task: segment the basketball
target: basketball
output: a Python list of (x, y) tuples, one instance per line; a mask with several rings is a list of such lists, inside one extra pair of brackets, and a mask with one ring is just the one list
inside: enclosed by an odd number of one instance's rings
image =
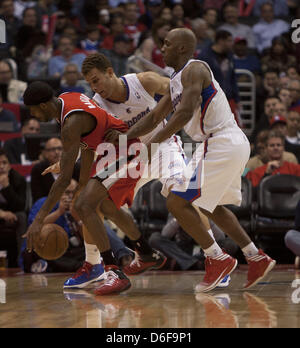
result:
[(35, 248), (36, 253), (42, 258), (48, 260), (55, 260), (59, 258), (67, 251), (69, 243), (68, 235), (63, 228), (56, 224), (47, 224), (42, 227), (40, 234), (40, 243)]

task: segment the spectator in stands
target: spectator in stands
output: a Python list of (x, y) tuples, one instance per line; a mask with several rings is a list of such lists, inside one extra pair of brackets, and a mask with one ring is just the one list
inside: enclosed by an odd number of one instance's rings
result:
[(92, 98), (93, 94), (93, 93), (89, 86), (84, 79), (81, 79), (81, 74), (78, 69), (77, 65), (73, 63), (70, 63), (65, 66), (63, 75), (61, 80), (61, 84), (59, 94), (67, 92), (76, 92), (85, 94)]
[[(287, 116), (287, 114), (288, 110), (285, 104), (279, 100), (278, 100), (274, 107), (274, 115), (279, 115), (284, 117), (285, 119)], [(271, 122), (270, 120), (270, 124), (271, 126)]]
[(203, 4), (203, 8), (204, 10), (209, 8), (213, 8), (217, 10), (221, 10), (222, 8), (222, 7), (227, 0), (204, 0)]
[(48, 74), (48, 64), (49, 60), (52, 56), (53, 49), (52, 46), (46, 46), (46, 39), (44, 35), (44, 39), (42, 36), (40, 42), (35, 42), (33, 49), (30, 56), (28, 56), (26, 61), (27, 63), (27, 72), (26, 70), (27, 79), (43, 79), (47, 78)]
[(141, 34), (142, 33), (147, 30), (146, 26), (141, 23), (138, 22), (138, 18), (139, 16), (137, 4), (134, 2), (127, 2), (124, 6), (124, 24), (125, 28), (124, 32), (133, 40), (133, 48), (137, 48), (138, 44)]
[[(11, 129), (9, 132), (18, 132), (19, 130), (19, 125), (16, 117), (14, 113), (11, 111), (3, 107), (3, 102), (1, 94), (0, 96), (0, 123), (4, 122), (6, 123), (10, 123)], [(1, 129), (1, 125), (0, 127)], [(1, 131), (3, 131), (2, 129)]]
[(216, 28), (218, 16), (218, 13), (216, 9), (214, 8), (206, 8), (203, 13), (202, 17), (206, 22), (208, 26), (207, 33), (210, 39), (213, 41), (215, 40)]
[(146, 5), (146, 13), (142, 15), (139, 19), (139, 22), (146, 26), (150, 31), (153, 26), (153, 22), (158, 18), (159, 18), (159, 15), (164, 6), (164, 4), (162, 0), (147, 0)]
[[(63, 148), (62, 147), (62, 141), (58, 138), (51, 138), (45, 143), (45, 147), (43, 150), (43, 160), (34, 165), (31, 172), (31, 187), (32, 199), (34, 203), (39, 199), (48, 195), (50, 191), (52, 185), (58, 176), (58, 175), (50, 173), (43, 176), (42, 174), (46, 168), (54, 164), (60, 160)], [(73, 178), (77, 181), (79, 180), (79, 176), (80, 168), (78, 162), (74, 169), (74, 173)]]
[(114, 45), (112, 50), (101, 50), (101, 52), (107, 56), (111, 62), (114, 70), (117, 75), (117, 76), (121, 76), (127, 73), (127, 66), (128, 58), (130, 54), (132, 47), (132, 39), (129, 38), (126, 34), (122, 34), (115, 37), (114, 41)]
[(191, 29), (191, 25), (189, 20), (186, 18), (185, 17), (184, 9), (182, 4), (178, 2), (174, 2), (171, 4), (172, 20), (173, 23), (180, 22), (182, 23), (183, 27), (186, 27)]
[(290, 107), (292, 102), (291, 95), (289, 89), (286, 87), (282, 87), (279, 91), (278, 96), (282, 103), (284, 103), (286, 107), (288, 111)]
[(30, 161), (28, 155), (25, 140), (25, 134), (38, 134), (40, 131), (40, 121), (35, 118), (31, 117), (31, 118), (25, 120), (22, 126), (21, 130), (22, 136), (7, 140), (4, 145), (4, 148), (7, 154), (9, 160), (11, 164), (20, 164), (25, 165), (32, 164), (32, 161)]
[(261, 7), (261, 18), (259, 22), (253, 26), (253, 30), (255, 37), (255, 45), (259, 53), (262, 53), (264, 49), (270, 48), (272, 43), (272, 39), (290, 30), (290, 27), (288, 23), (280, 19), (274, 19), (274, 9), (272, 3), (264, 3)]
[(288, 85), (288, 88), (290, 92), (292, 101), (290, 108), (290, 110), (295, 110), (299, 112), (300, 114), (300, 80), (291, 80)]
[(285, 0), (272, 0), (274, 1), (266, 0), (255, 0), (254, 2), (254, 6), (252, 14), (257, 17), (260, 17), (261, 15), (261, 9), (262, 5), (268, 3), (272, 3), (273, 7), (274, 15), (276, 17), (286, 17), (289, 15), (289, 11), (288, 4), (289, 1)]
[(163, 44), (165, 38), (171, 27), (170, 23), (162, 19), (158, 19), (154, 21), (152, 29), (152, 35), (144, 40), (141, 45), (138, 49), (136, 53), (144, 58), (149, 61), (157, 65), (162, 68), (164, 68), (165, 64), (163, 60), (162, 55), (160, 50)]
[(296, 57), (288, 53), (288, 48), (287, 43), (284, 37), (277, 37), (272, 40), (272, 44), (269, 51), (261, 57), (261, 61), (262, 71), (266, 71), (270, 69), (276, 69), (280, 73), (285, 71), (287, 66), (291, 65), (296, 63)]
[(63, 30), (71, 24), (71, 22), (70, 17), (69, 19), (64, 11), (59, 11), (56, 13), (57, 17), (55, 28), (55, 31), (53, 39), (53, 47), (58, 47), (59, 40), (63, 33)]
[(13, 73), (11, 65), (5, 60), (0, 60), (0, 92), (2, 96), (3, 102), (14, 103), (22, 103), (22, 100), (24, 92), (27, 87), (27, 83), (13, 78)]
[(260, 102), (270, 97), (277, 96), (279, 92), (280, 86), (279, 73), (277, 69), (269, 68), (271, 69), (266, 70), (263, 74), (262, 86), (257, 87), (257, 98), (259, 102)]
[(300, 201), (299, 201), (296, 208), (295, 219), (295, 227), (287, 232), (285, 236), (285, 243), (286, 247), (292, 251), (295, 255), (295, 268), (298, 269), (300, 268)]
[(25, 9), (32, 7), (33, 7), (36, 5), (36, 1), (24, 0), (14, 0), (15, 6), (15, 10), (14, 14), (18, 19), (22, 19), (23, 14)]
[(0, 148), (0, 232), (0, 243), (1, 249), (8, 250), (8, 267), (17, 267), (17, 256), (21, 246), (21, 237), (26, 231), (27, 225), (26, 221), (27, 217), (25, 213), (26, 195), (26, 179), (13, 169), (12, 169), (6, 152)]
[(286, 140), (290, 143), (300, 145), (300, 113), (294, 110), (290, 110), (287, 114), (287, 127)]
[(290, 67), (289, 65), (286, 71), (287, 75), (290, 79), (291, 80), (300, 80), (300, 76), (299, 67), (294, 65), (291, 65)]
[(81, 66), (84, 59), (85, 59), (86, 55), (82, 53), (74, 53), (75, 47), (74, 43), (73, 43), (72, 39), (67, 36), (60, 36), (58, 48), (60, 52), (60, 55), (51, 57), (48, 63), (48, 72), (49, 76), (59, 78), (63, 74), (64, 68), (68, 63), (75, 63), (81, 71)]
[(232, 53), (233, 43), (233, 36), (227, 31), (221, 30), (216, 33), (216, 38), (215, 43), (211, 46), (202, 51), (198, 58), (207, 62), (209, 65), (213, 73), (215, 78), (219, 83), (225, 94), (228, 100), (232, 110), (238, 122), (239, 104), (240, 100), (239, 95), (235, 71), (234, 70), (234, 65)]
[(2, 58), (7, 58), (11, 56), (14, 56), (15, 46), (14, 39), (17, 33), (18, 29), (21, 24), (21, 22), (14, 14), (14, 1), (12, 0), (3, 0), (0, 4), (0, 19), (4, 20), (6, 25), (6, 43), (1, 43), (0, 48), (1, 59)]
[(288, 86), (288, 82), (289, 84), (290, 79), (285, 72), (281, 72), (279, 76), (279, 80), (280, 80), (279, 84), (280, 88), (287, 88)]
[[(255, 146), (255, 155), (250, 158), (246, 166), (246, 173), (257, 168), (258, 167), (262, 166), (268, 162), (268, 158), (266, 150), (267, 144), (268, 135), (270, 131), (274, 131), (278, 132), (278, 130), (282, 135), (283, 133), (281, 129), (283, 124), (286, 129), (286, 120), (280, 116), (274, 116), (272, 120), (272, 124), (269, 130), (264, 130), (260, 132), (257, 136)], [(283, 153), (283, 161), (285, 161), (297, 164), (300, 163), (294, 153), (290, 152), (286, 149)], [(244, 174), (245, 176), (245, 171)]]
[(300, 113), (294, 110), (290, 110), (287, 114), (287, 130), (285, 136), (285, 147), (287, 151), (292, 152), (297, 158), (299, 162), (300, 160)]
[(97, 25), (88, 25), (86, 29), (86, 38), (82, 39), (80, 43), (82, 49), (87, 55), (89, 54), (96, 53), (99, 51), (102, 40), (101, 41), (100, 31)]
[(196, 18), (191, 21), (191, 27), (197, 39), (196, 56), (199, 56), (202, 51), (207, 47), (212, 45), (212, 41), (208, 36), (207, 31), (208, 27), (207, 23), (204, 19), (200, 18)]
[(252, 183), (253, 187), (257, 187), (262, 179), (267, 176), (271, 175), (282, 174), (287, 174), (291, 175), (300, 176), (300, 165), (284, 161), (283, 157), (285, 138), (281, 133), (275, 132), (270, 132), (268, 135), (267, 142), (266, 153), (268, 160), (266, 164), (248, 172), (246, 176)]
[(116, 37), (123, 34), (125, 29), (123, 16), (119, 15), (115, 15), (111, 17), (110, 26), (110, 33), (104, 37), (101, 48), (109, 50), (113, 49), (114, 41), (115, 37)]
[(247, 25), (239, 23), (239, 13), (237, 5), (231, 3), (227, 3), (224, 5), (223, 12), (223, 16), (225, 21), (226, 22), (217, 29), (219, 30), (223, 30), (227, 31), (231, 33), (233, 37), (233, 39), (240, 38), (247, 38), (248, 46), (251, 49), (255, 49), (255, 40), (253, 32), (251, 27)]
[(260, 77), (261, 69), (260, 61), (256, 55), (252, 54), (249, 53), (248, 44), (247, 39), (243, 37), (236, 37), (234, 41), (233, 51), (234, 53), (233, 59), (234, 63), (235, 69), (245, 69), (250, 71), (255, 75), (257, 83), (261, 82), (260, 81)]
[(263, 112), (255, 126), (255, 128), (250, 137), (250, 142), (252, 145), (255, 141), (257, 134), (261, 131), (267, 129), (269, 129), (270, 125), (270, 122), (275, 113), (275, 107), (278, 102), (279, 102), (279, 98), (275, 97), (268, 97), (264, 102), (264, 112)]
[(57, 7), (54, 0), (39, 0), (35, 7), (35, 8), (37, 15), (38, 21), (40, 26), (42, 26), (44, 20), (45, 21), (49, 21), (51, 16), (57, 12)]

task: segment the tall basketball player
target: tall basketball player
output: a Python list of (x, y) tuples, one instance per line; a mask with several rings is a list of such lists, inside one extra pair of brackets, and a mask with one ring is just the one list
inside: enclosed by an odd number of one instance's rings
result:
[(200, 292), (209, 291), (216, 287), (224, 276), (231, 273), (237, 265), (237, 261), (222, 251), (218, 245), (207, 232), (192, 205), (198, 206), (206, 216), (212, 220), (241, 247), (249, 265), (248, 272), (248, 278), (244, 288), (248, 289), (256, 284), (275, 266), (276, 262), (257, 248), (243, 229), (234, 215), (223, 205), (228, 204), (240, 205), (241, 201), (241, 176), (250, 154), (250, 147), (247, 138), (237, 125), (224, 93), (215, 79), (211, 70), (205, 62), (193, 59), (196, 42), (193, 32), (187, 29), (174, 29), (168, 33), (162, 48), (162, 52), (166, 65), (174, 68), (175, 72), (171, 78), (169, 94), (165, 96), (154, 110), (127, 132), (128, 139), (139, 137), (154, 129), (163, 117), (165, 109), (172, 108), (174, 113), (171, 119), (164, 128), (152, 137), (151, 143), (161, 143), (183, 128), (192, 139), (202, 143), (195, 152), (192, 159), (186, 169), (184, 182), (175, 184), (167, 199), (168, 208), (178, 221), (182, 228), (198, 241), (206, 255), (206, 273), (203, 281), (196, 286), (195, 291)]

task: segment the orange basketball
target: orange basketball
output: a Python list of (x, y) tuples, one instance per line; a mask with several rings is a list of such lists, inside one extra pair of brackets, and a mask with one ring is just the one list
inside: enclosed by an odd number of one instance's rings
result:
[(42, 227), (40, 234), (40, 241), (39, 245), (35, 246), (35, 250), (38, 255), (42, 258), (48, 260), (55, 260), (59, 258), (67, 251), (69, 243), (68, 235), (63, 228), (56, 224), (47, 224)]

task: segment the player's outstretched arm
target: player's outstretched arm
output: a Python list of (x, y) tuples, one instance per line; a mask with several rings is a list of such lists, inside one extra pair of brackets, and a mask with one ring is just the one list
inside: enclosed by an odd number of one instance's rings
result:
[(62, 156), (60, 162), (61, 172), (59, 176), (52, 186), (48, 196), (42, 207), (36, 217), (34, 221), (29, 228), (26, 234), (27, 236), (27, 249), (32, 250), (34, 246), (38, 242), (37, 238), (45, 218), (55, 206), (68, 186), (71, 180), (80, 145), (80, 137), (82, 130), (82, 125), (78, 122), (76, 117), (72, 116), (67, 121), (62, 130), (61, 137), (62, 137), (63, 149)]
[(210, 79), (209, 72), (203, 64), (203, 66), (198, 63), (191, 63), (182, 73), (181, 79), (183, 90), (181, 98), (181, 102), (171, 118), (168, 122), (166, 126), (151, 139), (151, 143), (160, 143), (166, 140), (174, 134), (181, 130), (189, 121), (192, 117), (196, 109), (201, 108), (201, 95), (203, 87), (203, 83), (206, 79)]
[(130, 129), (126, 134), (129, 140), (148, 134), (158, 126), (160, 122), (164, 120), (173, 110), (171, 100), (170, 94), (168, 93), (161, 99), (157, 105), (151, 112), (138, 122), (132, 127)]

